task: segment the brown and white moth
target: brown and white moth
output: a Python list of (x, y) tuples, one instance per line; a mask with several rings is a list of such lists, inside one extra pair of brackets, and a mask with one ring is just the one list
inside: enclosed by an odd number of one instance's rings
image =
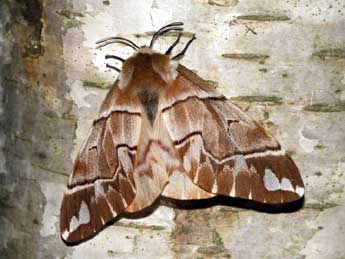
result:
[[(171, 57), (172, 51), (179, 41), (182, 34), (182, 23), (176, 22), (163, 27), (154, 34), (149, 47), (139, 47), (130, 40), (119, 37), (110, 37), (97, 42), (99, 48), (114, 43), (122, 43), (134, 49), (135, 53), (127, 59), (109, 55), (105, 58), (114, 58), (124, 62), (119, 77), (111, 88), (102, 104), (98, 118), (94, 122), (88, 137), (75, 160), (61, 207), (60, 229), (63, 240), (68, 243), (76, 243), (89, 238), (104, 227), (106, 223), (123, 213), (139, 211), (151, 205), (160, 195), (179, 200), (188, 200), (203, 199), (221, 195), (251, 200), (271, 204), (287, 203), (300, 199), (304, 194), (304, 185), (296, 165), (269, 133), (197, 75), (178, 63), (195, 37), (191, 38), (180, 54)], [(177, 32), (178, 38), (164, 54), (154, 51), (153, 46), (158, 37), (172, 31)]]

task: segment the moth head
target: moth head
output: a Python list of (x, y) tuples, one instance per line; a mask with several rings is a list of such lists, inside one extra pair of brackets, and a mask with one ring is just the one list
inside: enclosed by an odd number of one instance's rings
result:
[[(195, 35), (189, 40), (181, 52), (175, 55), (171, 55), (174, 48), (179, 42), (183, 33), (182, 22), (174, 22), (161, 28), (156, 32), (154, 34), (149, 45), (140, 47), (132, 41), (122, 37), (109, 37), (96, 42), (98, 44), (97, 49), (113, 43), (121, 43), (131, 48), (136, 52), (126, 60), (118, 56), (112, 55), (106, 55), (105, 59), (115, 59), (120, 61), (123, 63), (121, 71), (119, 68), (107, 64), (107, 67), (115, 70), (120, 73), (117, 86), (121, 89), (126, 88), (130, 83), (133, 80), (137, 78), (144, 78), (149, 74), (157, 74), (165, 83), (170, 84), (175, 80), (178, 74), (177, 69), (179, 60), (182, 59), (190, 44), (196, 39)], [(167, 50), (163, 53), (153, 50), (154, 44), (158, 38), (169, 32), (173, 32), (177, 33), (177, 38)]]

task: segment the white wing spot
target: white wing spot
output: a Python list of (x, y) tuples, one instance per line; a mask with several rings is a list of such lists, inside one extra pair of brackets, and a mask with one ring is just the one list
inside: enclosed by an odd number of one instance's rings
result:
[(82, 224), (86, 224), (90, 222), (90, 215), (89, 210), (87, 204), (83, 201), (82, 200), (79, 212), (79, 222), (80, 226)]
[(231, 190), (229, 194), (230, 197), (235, 197), (236, 195), (236, 177), (234, 177), (233, 180), (233, 184)]
[(215, 179), (211, 192), (213, 193), (217, 193), (218, 191), (218, 184), (216, 179)]
[(250, 190), (248, 197), (249, 200), (252, 200), (252, 190)]
[(292, 185), (290, 180), (286, 178), (282, 178), (281, 183), (281, 190), (294, 192), (294, 189)]
[(95, 191), (95, 195), (97, 199), (101, 197), (104, 197), (105, 195), (104, 189), (101, 182), (100, 181), (96, 181), (94, 186), (96, 187), (94, 187)]
[(63, 232), (62, 237), (65, 241), (66, 240), (68, 239), (69, 233), (67, 229)]
[(75, 231), (79, 226), (79, 222), (76, 216), (73, 216), (71, 219), (70, 223), (69, 230), (70, 233)]
[(236, 174), (239, 172), (248, 172), (248, 166), (246, 162), (245, 157), (242, 155), (237, 155), (235, 156), (234, 157), (235, 163), (233, 171), (235, 175)]
[(296, 186), (296, 191), (295, 191), (301, 198), (304, 194), (304, 188), (299, 186)]
[[(69, 229), (69, 233), (68, 233), (67, 229), (63, 234), (68, 236), (68, 234), (73, 232), (82, 224), (86, 224), (90, 222), (90, 215), (89, 210), (87, 204), (83, 201), (82, 200), (79, 212), (79, 219), (75, 216), (72, 217), (70, 222)], [(63, 238), (65, 239), (64, 235)]]
[(263, 178), (265, 188), (269, 191), (273, 191), (280, 190), (280, 184), (278, 179), (274, 173), (269, 169), (265, 169), (265, 174)]

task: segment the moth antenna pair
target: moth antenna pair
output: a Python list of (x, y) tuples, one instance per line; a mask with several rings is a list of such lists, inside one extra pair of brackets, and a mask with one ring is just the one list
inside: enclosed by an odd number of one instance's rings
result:
[[(110, 44), (116, 43), (120, 43), (132, 48), (132, 49), (136, 51), (141, 48), (140, 47), (132, 41), (128, 39), (121, 37), (115, 36), (112, 36), (101, 39), (95, 43), (99, 46), (96, 46), (96, 49), (101, 48)], [(158, 37), (170, 31), (182, 31), (183, 29), (182, 27), (178, 27), (178, 26), (182, 26), (184, 24), (181, 22), (174, 22), (163, 27), (156, 32), (153, 36), (150, 43), (149, 47), (152, 48), (154, 44), (154, 43)]]
[(183, 29), (182, 27), (178, 27), (185, 25), (181, 22), (175, 22), (170, 24), (169, 24), (159, 29), (153, 36), (150, 43), (149, 48), (150, 46), (151, 50), (155, 42), (158, 38), (160, 36), (168, 32), (173, 31), (182, 31)]
[[(152, 48), (155, 42), (158, 38), (160, 36), (171, 31), (179, 31), (177, 39), (172, 44), (165, 53), (166, 55), (170, 55), (175, 46), (178, 44), (183, 34), (181, 31), (183, 31), (183, 28), (178, 26), (183, 26), (183, 22), (175, 22), (165, 26), (160, 29), (154, 34), (150, 43), (150, 48)], [(183, 57), (191, 43), (196, 39), (195, 34), (193, 36), (187, 43), (183, 50), (172, 58), (172, 60), (179, 60)]]
[[(183, 29), (181, 26), (185, 25), (181, 22), (173, 22), (159, 29), (152, 37), (149, 47), (152, 49), (156, 40), (161, 36), (171, 31), (178, 32), (177, 38), (165, 53), (165, 54), (170, 56), (173, 50), (180, 41), (182, 34)], [(114, 36), (110, 36), (112, 37), (107, 37), (100, 40), (96, 42), (96, 49), (101, 48), (110, 44), (119, 43), (127, 46), (131, 48), (135, 51), (139, 51), (140, 47), (132, 41), (128, 39), (122, 37)], [(171, 58), (173, 60), (178, 60), (182, 59), (187, 50), (190, 45), (196, 38), (194, 33), (193, 37), (192, 37), (187, 43), (183, 50), (179, 53)], [(125, 60), (119, 56), (111, 55), (106, 55), (105, 58), (110, 60), (110, 58), (120, 60), (118, 61), (124, 62)], [(116, 72), (121, 72), (120, 68), (107, 64), (106, 63), (106, 67), (118, 71)]]

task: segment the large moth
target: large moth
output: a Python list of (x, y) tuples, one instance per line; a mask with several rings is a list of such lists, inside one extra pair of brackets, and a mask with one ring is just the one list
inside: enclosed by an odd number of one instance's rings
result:
[[(154, 34), (149, 46), (140, 47), (128, 39), (117, 37), (110, 37), (97, 42), (99, 48), (114, 43), (121, 43), (130, 47), (136, 52), (126, 60), (109, 54), (106, 58), (114, 58), (123, 62), (119, 77), (107, 94), (101, 106), (98, 118), (94, 120), (90, 133), (75, 160), (61, 207), (60, 229), (63, 240), (68, 243), (77, 243), (91, 237), (117, 216), (126, 213), (139, 211), (148, 207), (160, 196), (181, 200), (191, 200), (204, 199), (220, 195), (256, 201), (261, 203), (278, 204), (296, 201), (304, 196), (304, 185), (296, 165), (269, 133), (200, 77), (182, 65), (178, 63), (195, 37), (191, 38), (180, 53), (172, 55), (173, 49), (179, 42), (182, 32), (182, 23), (176, 22), (163, 27)], [(163, 55), (152, 48), (158, 37), (172, 31), (178, 35), (175, 41)]]

